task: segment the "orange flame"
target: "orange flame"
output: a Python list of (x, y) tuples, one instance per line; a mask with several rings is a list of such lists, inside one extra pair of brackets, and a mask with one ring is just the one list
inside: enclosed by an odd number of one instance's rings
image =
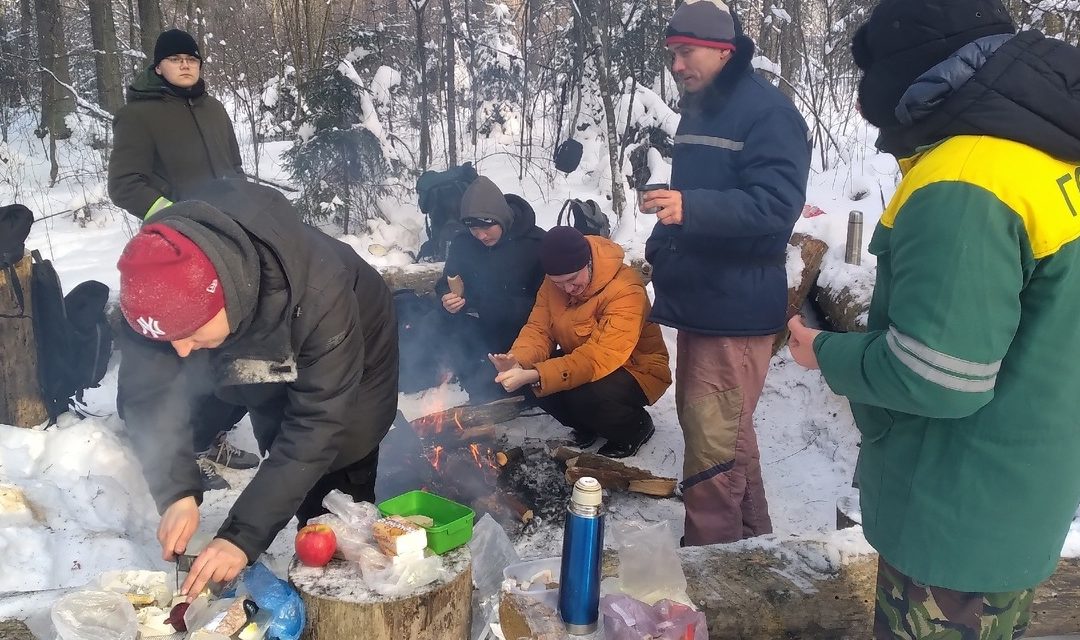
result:
[(469, 445), (469, 449), (472, 456), (478, 467), (483, 467), (481, 460), (478, 443), (473, 443)]
[(442, 445), (437, 445), (429, 450), (426, 455), (428, 460), (436, 471), (440, 470), (440, 465), (444, 448)]

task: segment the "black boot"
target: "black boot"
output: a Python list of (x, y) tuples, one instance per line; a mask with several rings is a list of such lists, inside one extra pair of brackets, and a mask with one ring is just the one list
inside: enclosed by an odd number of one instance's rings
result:
[(642, 419), (642, 423), (638, 431), (640, 435), (636, 438), (627, 442), (613, 442), (609, 441), (598, 450), (597, 454), (606, 457), (616, 459), (629, 457), (635, 455), (644, 444), (652, 437), (655, 432), (655, 427), (651, 416), (646, 412)]
[(598, 440), (598, 436), (595, 433), (574, 429), (572, 431), (572, 437), (575, 447), (582, 449), (592, 446)]

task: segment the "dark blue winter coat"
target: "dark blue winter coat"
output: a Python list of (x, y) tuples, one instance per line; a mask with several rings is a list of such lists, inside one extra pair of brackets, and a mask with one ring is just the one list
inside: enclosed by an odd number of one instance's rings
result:
[(701, 334), (722, 335), (768, 335), (782, 330), (786, 320), (787, 290), (785, 259), (788, 240), (804, 204), (811, 152), (806, 123), (789, 99), (749, 67), (755, 46), (747, 37), (737, 38), (737, 52), (709, 88), (686, 98), (674, 145), (671, 188), (683, 194), (683, 225), (656, 224), (646, 246), (646, 258), (652, 266), (655, 301), (650, 319), (658, 323)]

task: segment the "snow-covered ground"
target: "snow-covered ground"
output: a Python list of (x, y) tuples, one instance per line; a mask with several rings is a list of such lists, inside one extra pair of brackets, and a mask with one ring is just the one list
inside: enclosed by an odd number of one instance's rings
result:
[[(41, 638), (53, 637), (47, 611), (56, 597), (94, 581), (103, 571), (122, 568), (165, 569), (154, 535), (158, 518), (115, 409), (117, 355), (101, 387), (86, 393), (91, 417), (80, 421), (67, 416), (54, 428), (23, 429), (0, 425), (0, 506), (5, 499), (4, 486), (21, 488), (32, 507), (0, 509), (0, 618), (24, 618)], [(818, 374), (802, 370), (783, 349), (772, 361), (769, 377), (756, 415), (766, 487), (777, 536), (805, 536), (834, 529), (836, 500), (850, 494), (858, 437), (845, 401), (831, 393)], [(27, 127), (13, 130), (12, 142), (0, 148), (5, 161), (0, 173), (0, 202), (21, 201), (41, 216), (92, 207), (92, 218), (77, 223), (68, 213), (36, 223), (27, 244), (53, 260), (67, 290), (92, 277), (118, 290), (115, 262), (136, 225), (104, 198), (103, 159), (75, 141), (60, 143), (61, 181), (48, 187), (48, 164)], [(860, 268), (842, 263), (848, 210), (861, 209), (866, 217), (865, 241), (896, 182), (896, 164), (860, 144), (849, 163), (813, 172), (808, 201), (827, 213), (800, 221), (796, 229), (826, 240), (830, 246), (822, 278), (870, 293), (874, 259), (865, 253)], [(508, 148), (491, 143), (478, 150), (464, 149), (462, 154), (506, 191), (521, 194), (534, 205), (540, 227), (551, 228), (564, 198), (570, 196), (607, 203), (607, 165), (601, 141), (584, 132), (585, 156), (579, 169), (568, 176), (531, 173), (519, 181), (516, 163), (507, 161)], [(382, 210), (391, 223), (381, 223), (368, 234), (344, 238), (367, 260), (384, 267), (404, 264), (423, 238), (423, 222), (412, 193), (383, 201)], [(660, 475), (679, 476), (682, 462), (682, 442), (671, 390), (652, 409), (657, 435), (628, 463), (648, 468)], [(677, 535), (681, 534), (683, 510), (680, 502), (617, 493), (608, 498), (612, 524), (670, 521)], [(209, 538), (224, 518), (231, 503), (253, 472), (228, 471), (224, 473), (235, 489), (207, 493), (198, 540)], [(519, 418), (503, 426), (510, 442), (566, 436), (566, 430), (546, 415)], [(640, 214), (630, 214), (613, 233), (632, 256), (640, 256), (654, 220)], [(515, 541), (523, 558), (558, 555), (562, 537), (545, 528)], [(286, 143), (263, 146), (261, 164), (264, 178), (287, 183), (278, 158)], [(266, 560), (280, 572), (291, 554), (293, 528), (288, 527), (271, 546)], [(427, 401), (421, 394), (401, 398), (406, 417), (417, 417)], [(255, 450), (247, 421), (232, 436), (238, 445)], [(1080, 531), (1075, 524), (1065, 552), (1080, 555)], [(655, 180), (666, 179), (667, 166), (653, 158)], [(448, 397), (464, 403), (465, 394), (451, 389)], [(665, 329), (670, 351), (674, 355), (674, 333)], [(661, 112), (649, 116), (661, 123), (669, 116)]]

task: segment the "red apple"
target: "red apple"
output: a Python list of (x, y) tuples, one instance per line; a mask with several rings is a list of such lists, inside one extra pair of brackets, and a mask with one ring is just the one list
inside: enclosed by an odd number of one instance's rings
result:
[(336, 536), (330, 526), (323, 524), (315, 524), (303, 527), (298, 533), (295, 539), (295, 551), (301, 562), (307, 566), (318, 567), (325, 566), (331, 559), (336, 549)]
[(174, 627), (175, 630), (179, 632), (186, 632), (187, 630), (184, 615), (190, 604), (184, 602), (176, 605), (172, 608), (166, 622)]

